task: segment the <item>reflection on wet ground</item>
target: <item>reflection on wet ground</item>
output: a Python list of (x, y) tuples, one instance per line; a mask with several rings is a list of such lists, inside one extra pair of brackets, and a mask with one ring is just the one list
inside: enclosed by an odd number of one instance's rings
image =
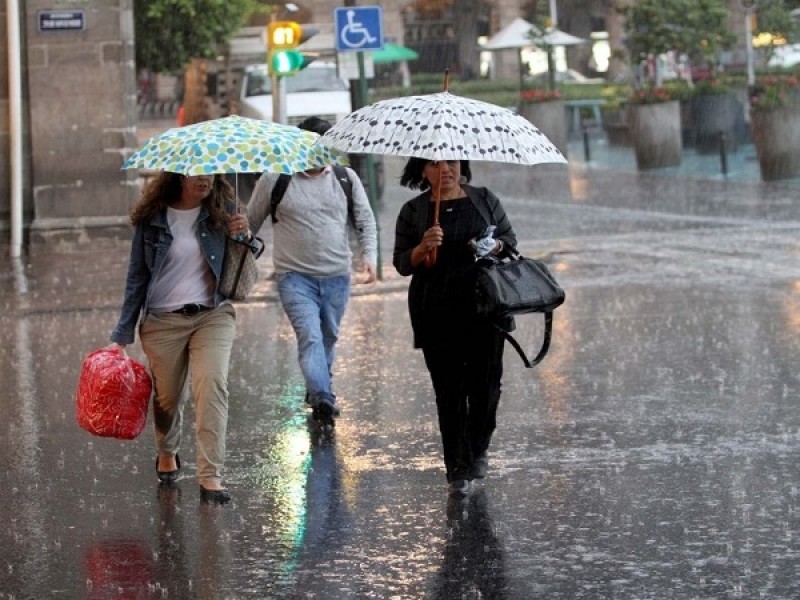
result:
[[(403, 280), (390, 275), (393, 217), (408, 193), (390, 184), (380, 212), (386, 281), (375, 287), (360, 286), (345, 319), (334, 378), (344, 411), (333, 435), (321, 435), (307, 421), (293, 335), (265, 280), (255, 300), (237, 306), (238, 336), (232, 362), (227, 477), (234, 501), (224, 508), (200, 504), (191, 450), (181, 454), (187, 476), (172, 488), (157, 488), (150, 425), (138, 439), (126, 442), (91, 437), (74, 422), (74, 391), (83, 354), (104, 344), (117, 316), (127, 255), (51, 256), (1, 266), (0, 406), (5, 417), (0, 430), (0, 546), (0, 598), (391, 598), (395, 599), (796, 598), (800, 593), (799, 474), (800, 271), (797, 267), (800, 212), (792, 186), (688, 180), (646, 175), (597, 173), (574, 165), (568, 174), (547, 169), (475, 168), (475, 181), (501, 192), (526, 252), (545, 255), (567, 291), (567, 301), (556, 313), (552, 350), (542, 366), (527, 371), (513, 352), (508, 353), (498, 429), (491, 449), (489, 477), (463, 502), (448, 501), (430, 387), (420, 354), (412, 349)], [(518, 340), (532, 350), (541, 336), (541, 316), (519, 318)]]

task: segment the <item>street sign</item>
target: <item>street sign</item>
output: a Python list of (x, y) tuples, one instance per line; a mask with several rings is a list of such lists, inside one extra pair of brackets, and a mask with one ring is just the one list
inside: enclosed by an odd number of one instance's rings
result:
[(37, 13), (38, 27), (39, 32), (52, 31), (65, 31), (69, 30), (76, 31), (83, 31), (85, 28), (84, 10), (75, 10), (71, 11), (40, 11)]
[(359, 6), (357, 7), (339, 7), (334, 10), (334, 18), (336, 34), (336, 48), (338, 52), (353, 51), (378, 50), (384, 47), (382, 10), (381, 6)]

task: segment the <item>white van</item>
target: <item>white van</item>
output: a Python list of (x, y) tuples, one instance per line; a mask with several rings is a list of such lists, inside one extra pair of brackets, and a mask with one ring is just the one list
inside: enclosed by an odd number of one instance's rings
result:
[[(338, 76), (335, 63), (327, 62), (312, 62), (307, 67), (293, 75), (283, 78), (286, 89), (286, 122), (291, 125), (296, 125), (309, 116), (317, 116), (334, 124), (351, 112), (351, 101), (349, 82)], [(273, 115), (271, 78), (265, 64), (256, 64), (245, 67), (240, 83), (237, 111), (241, 116), (271, 121)]]

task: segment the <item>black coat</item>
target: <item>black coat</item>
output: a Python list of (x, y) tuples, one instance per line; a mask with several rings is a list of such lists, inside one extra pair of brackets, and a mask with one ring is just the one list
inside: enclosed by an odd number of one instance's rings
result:
[(470, 322), (475, 319), (474, 288), (474, 257), (466, 242), (480, 234), (487, 225), (496, 225), (495, 238), (502, 241), (506, 249), (516, 248), (516, 236), (499, 199), (489, 189), (463, 185), (473, 210), (466, 210), (455, 234), (442, 222), (446, 240), (440, 249), (439, 259), (432, 269), (421, 264), (414, 268), (411, 263), (411, 252), (420, 242), (426, 230), (431, 226), (433, 204), (430, 200), (430, 190), (407, 201), (399, 213), (396, 225), (393, 263), (398, 273), (405, 276), (413, 275), (409, 291), (409, 309), (416, 347), (421, 347), (434, 329), (437, 335), (444, 335), (468, 327)]

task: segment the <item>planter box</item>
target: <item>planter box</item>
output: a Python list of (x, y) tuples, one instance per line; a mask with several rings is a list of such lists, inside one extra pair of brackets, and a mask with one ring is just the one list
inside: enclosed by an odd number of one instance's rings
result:
[(721, 143), (721, 135), (725, 136), (726, 151), (733, 152), (738, 150), (739, 141), (738, 131), (743, 120), (744, 110), (743, 106), (732, 92), (727, 94), (699, 95), (691, 98), (691, 125), (694, 144), (698, 153), (707, 154), (719, 152)]
[(607, 136), (609, 145), (631, 146), (631, 142), (629, 129), (629, 125), (627, 121), (627, 107), (610, 109), (605, 107), (601, 109), (603, 128)]
[(800, 107), (776, 108), (769, 111), (751, 111), (752, 133), (757, 152), (761, 172), (762, 180), (767, 181), (800, 177)]
[(519, 114), (535, 125), (556, 147), (566, 158), (568, 150), (568, 140), (566, 114), (563, 101), (557, 100), (548, 102), (520, 104)]
[(680, 108), (678, 100), (662, 103), (629, 105), (628, 112), (631, 140), (635, 151), (637, 166), (640, 170), (677, 166), (681, 164), (682, 146)]

